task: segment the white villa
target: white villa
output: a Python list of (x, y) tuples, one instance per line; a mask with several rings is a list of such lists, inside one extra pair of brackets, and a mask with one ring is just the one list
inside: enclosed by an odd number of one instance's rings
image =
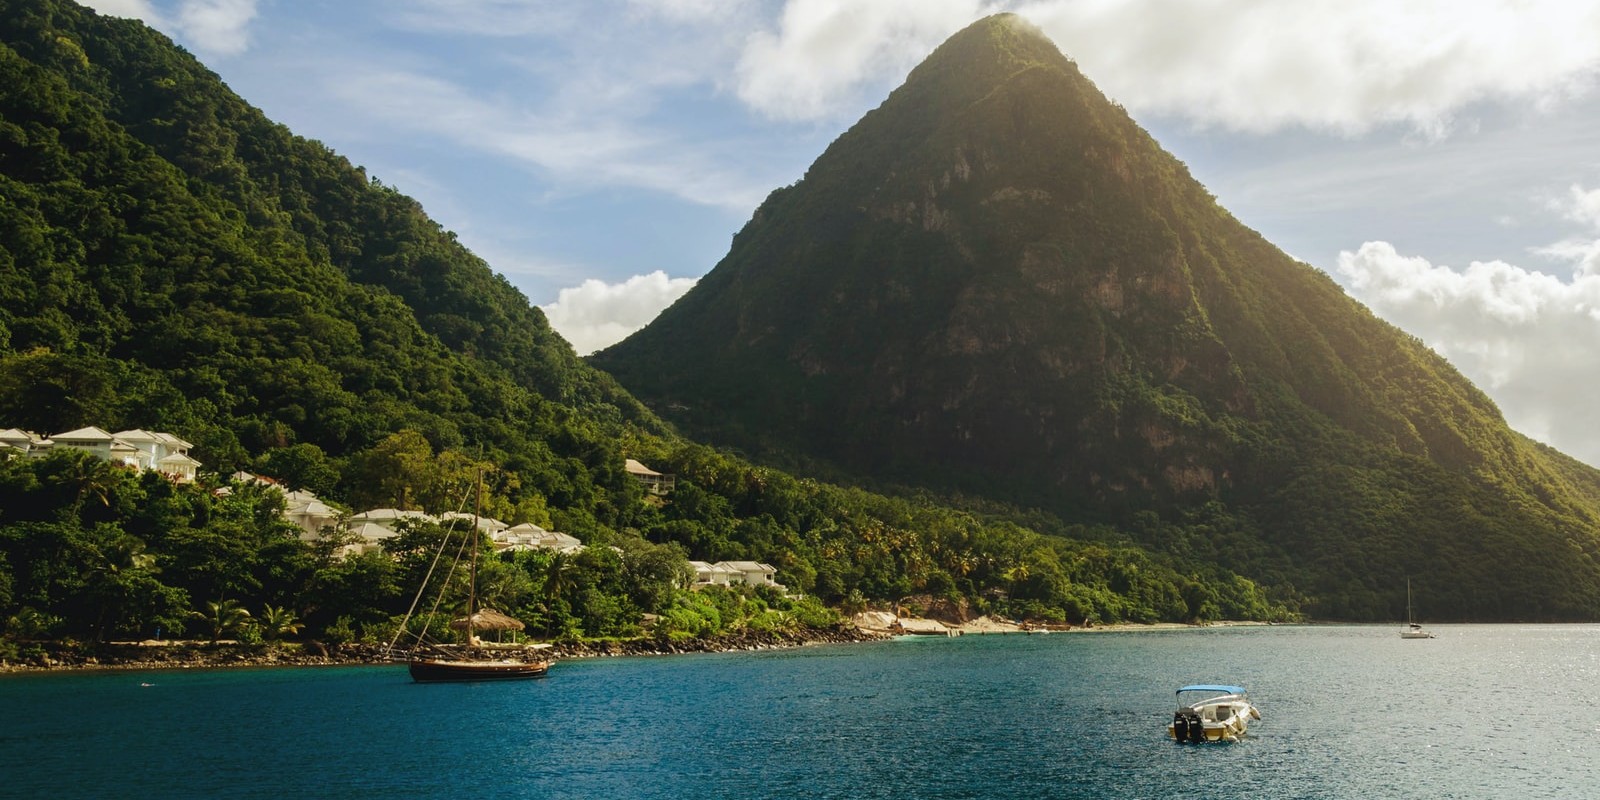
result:
[(657, 496), (668, 494), (675, 488), (675, 475), (656, 472), (635, 459), (625, 459), (625, 470), (645, 487), (648, 493)]
[(171, 434), (134, 429), (113, 434), (97, 427), (91, 426), (46, 437), (14, 428), (0, 431), (0, 447), (9, 455), (23, 454), (32, 457), (42, 457), (57, 448), (69, 448), (84, 451), (102, 460), (135, 469), (158, 471), (176, 482), (185, 483), (194, 482), (200, 463), (187, 454), (193, 445)]
[(381, 541), (398, 535), (397, 525), (400, 521), (409, 519), (421, 522), (439, 522), (438, 518), (423, 512), (386, 508), (380, 508), (363, 512), (350, 516), (346, 522), (347, 529), (353, 531), (361, 538), (360, 547), (361, 552), (368, 552), (381, 548)]
[(585, 547), (580, 540), (569, 534), (548, 530), (530, 521), (489, 534), (496, 549), (516, 551), (542, 549), (571, 554), (581, 552)]
[(713, 564), (701, 561), (688, 562), (696, 574), (692, 587), (707, 586), (731, 586), (736, 585), (767, 586), (786, 592), (786, 587), (775, 580), (776, 569), (770, 565), (751, 561), (724, 561)]
[[(276, 487), (285, 495), (287, 505), (282, 515), (301, 529), (300, 538), (304, 541), (314, 541), (339, 528), (355, 536), (356, 541), (341, 549), (343, 556), (380, 550), (384, 541), (396, 536), (399, 522), (406, 519), (447, 524), (458, 520), (471, 521), (475, 515), (459, 512), (447, 512), (436, 517), (423, 512), (388, 508), (373, 509), (346, 517), (307, 490), (286, 491), (273, 479), (240, 471), (231, 476), (235, 481), (257, 483)], [(477, 516), (478, 529), (488, 535), (497, 551), (546, 549), (566, 553), (577, 553), (584, 549), (582, 542), (569, 534), (548, 530), (534, 523), (524, 523), (514, 527), (493, 518)]]

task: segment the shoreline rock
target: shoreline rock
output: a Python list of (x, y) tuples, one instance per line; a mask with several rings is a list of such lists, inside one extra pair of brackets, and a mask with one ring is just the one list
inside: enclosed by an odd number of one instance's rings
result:
[[(331, 666), (393, 663), (382, 646), (366, 644), (327, 645), (308, 641), (295, 648), (225, 643), (148, 641), (103, 643), (93, 646), (41, 643), (43, 654), (26, 662), (0, 662), (0, 673), (112, 670), (144, 670)], [(844, 626), (838, 628), (764, 632), (748, 631), (723, 636), (679, 641), (660, 639), (615, 640), (591, 642), (556, 642), (535, 650), (481, 651), (499, 658), (515, 658), (525, 653), (557, 661), (620, 656), (648, 656), (785, 649), (816, 644), (858, 643), (886, 639), (885, 635)]]

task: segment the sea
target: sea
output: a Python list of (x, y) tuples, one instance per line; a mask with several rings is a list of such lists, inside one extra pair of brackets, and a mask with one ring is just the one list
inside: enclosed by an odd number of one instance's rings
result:
[[(415, 685), (401, 666), (32, 673), (0, 676), (0, 798), (1105, 798), (1600, 798), (1600, 625), (1441, 625), (1432, 640), (1400, 640), (1397, 626), (1309, 625), (918, 638), (740, 653), (559, 661), (543, 681)], [(1192, 683), (1243, 684), (1263, 715), (1245, 740), (1231, 744), (1175, 744), (1165, 737), (1177, 687)]]

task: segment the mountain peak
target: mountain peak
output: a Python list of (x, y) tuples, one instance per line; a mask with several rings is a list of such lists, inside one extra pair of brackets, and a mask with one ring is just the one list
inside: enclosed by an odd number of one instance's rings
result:
[[(1437, 355), (1355, 303), (1325, 274), (1290, 258), (1233, 217), (1126, 113), (1102, 95), (1049, 40), (1017, 16), (997, 14), (962, 29), (928, 56), (886, 100), (831, 144), (799, 183), (771, 194), (719, 264), (656, 322), (593, 358), (634, 393), (697, 435), (783, 463), (817, 464), (867, 480), (966, 493), (1053, 511), (1067, 519), (1149, 526), (1148, 511), (1171, 516), (1225, 514), (1228, 531), (1275, 531), (1247, 556), (1271, 567), (1334, 548), (1352, 555), (1349, 574), (1361, 574), (1368, 563), (1403, 564), (1414, 540), (1447, 549), (1461, 541), (1459, 528), (1418, 516), (1402, 538), (1347, 499), (1378, 485), (1411, 503), (1484, 502), (1482, 497), (1441, 501), (1432, 493), (1490, 473), (1506, 507), (1529, 508), (1533, 496), (1548, 506), (1510, 524), (1560, 539), (1549, 522), (1589, 503), (1544, 484), (1561, 471), (1508, 429), (1490, 401)], [(1344, 597), (1347, 586), (1320, 589)]]

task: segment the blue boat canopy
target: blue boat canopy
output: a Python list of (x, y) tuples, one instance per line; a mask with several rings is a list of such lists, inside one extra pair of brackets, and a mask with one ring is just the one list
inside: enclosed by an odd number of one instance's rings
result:
[(1220, 692), (1230, 694), (1245, 694), (1247, 690), (1243, 687), (1230, 685), (1220, 685), (1201, 684), (1185, 686), (1177, 690), (1177, 694), (1190, 691), (1209, 691)]

